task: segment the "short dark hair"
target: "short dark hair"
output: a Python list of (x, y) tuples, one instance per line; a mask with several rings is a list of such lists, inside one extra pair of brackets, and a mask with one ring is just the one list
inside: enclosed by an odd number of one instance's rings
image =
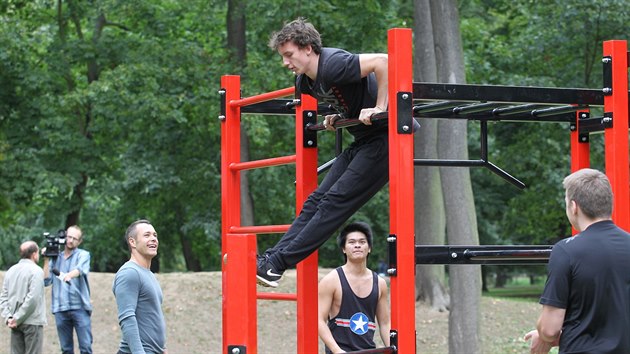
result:
[(613, 201), (612, 189), (609, 180), (605, 174), (597, 170), (586, 168), (577, 171), (564, 178), (563, 185), (566, 191), (566, 196), (569, 201), (574, 200), (584, 214), (584, 215), (592, 219), (601, 218), (608, 218), (612, 215)]
[(300, 17), (288, 23), (279, 31), (272, 33), (269, 43), (269, 48), (276, 50), (285, 43), (291, 41), (300, 48), (305, 48), (310, 45), (313, 50), (316, 54), (321, 54), (322, 48), (321, 37), (319, 33), (312, 24), (302, 17)]
[(145, 219), (139, 219), (130, 224), (127, 229), (125, 233), (125, 241), (130, 251), (129, 240), (131, 238), (136, 239), (137, 235), (136, 234), (136, 226), (140, 224), (147, 224), (152, 225), (152, 224), (149, 220)]
[(349, 224), (342, 229), (340, 233), (337, 237), (337, 243), (339, 248), (343, 250), (346, 243), (347, 235), (353, 232), (359, 232), (363, 233), (366, 237), (369, 247), (372, 248), (372, 242), (373, 238), (372, 231), (370, 227), (367, 223), (358, 221), (359, 222), (353, 222)]

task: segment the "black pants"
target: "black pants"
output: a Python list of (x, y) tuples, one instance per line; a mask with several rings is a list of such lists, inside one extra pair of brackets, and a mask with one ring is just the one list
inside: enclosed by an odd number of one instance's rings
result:
[(324, 179), (315, 191), (307, 198), (300, 213), (287, 232), (273, 248), (267, 251), (273, 264), (281, 270), (294, 266), (316, 250), (341, 226), (388, 182), (388, 140), (387, 131), (379, 135), (355, 142), (346, 149), (339, 155)]

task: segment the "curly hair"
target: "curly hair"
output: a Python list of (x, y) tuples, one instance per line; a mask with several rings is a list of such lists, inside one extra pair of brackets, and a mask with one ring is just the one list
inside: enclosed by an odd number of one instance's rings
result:
[(307, 47), (310, 45), (313, 50), (316, 54), (321, 54), (322, 46), (320, 34), (313, 25), (304, 18), (301, 17), (288, 23), (279, 31), (272, 33), (269, 43), (269, 48), (276, 50), (282, 45), (290, 41), (302, 49)]

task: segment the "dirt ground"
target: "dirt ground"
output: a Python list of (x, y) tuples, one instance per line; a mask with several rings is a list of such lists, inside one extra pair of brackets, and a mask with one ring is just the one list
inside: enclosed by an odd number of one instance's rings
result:
[[(158, 275), (164, 294), (164, 309), (168, 331), (167, 346), (170, 354), (194, 354), (221, 353), (221, 304), (221, 272), (203, 272), (199, 273), (167, 273)], [(527, 353), (527, 344), (522, 339), (523, 334), (533, 327), (541, 307), (535, 303), (510, 300), (500, 300), (484, 297), (482, 301), (482, 331), (483, 353)], [(258, 312), (258, 353), (296, 353), (296, 306), (292, 303), (281, 301), (259, 301)], [(93, 304), (92, 327), (94, 339), (93, 348), (95, 354), (110, 354), (116, 352), (120, 338), (115, 301), (111, 289), (114, 273), (91, 273), (89, 277)], [(448, 314), (430, 310), (424, 304), (416, 304), (417, 353), (448, 353)], [(48, 313), (48, 324), (45, 328), (44, 354), (60, 353), (54, 318)], [(287, 271), (278, 292), (295, 292), (295, 271)], [(0, 330), (0, 354), (9, 349), (10, 337), (9, 329)], [(50, 307), (50, 288), (47, 288), (46, 306)], [(330, 270), (323, 270), (319, 272), (321, 277)], [(319, 350), (314, 352), (324, 353), (321, 342)], [(0, 272), (0, 282), (4, 277), (4, 272)]]

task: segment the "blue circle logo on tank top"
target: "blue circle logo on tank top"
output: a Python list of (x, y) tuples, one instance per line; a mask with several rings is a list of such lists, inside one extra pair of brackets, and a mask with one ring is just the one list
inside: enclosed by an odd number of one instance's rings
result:
[(369, 321), (368, 317), (364, 314), (360, 312), (358, 312), (353, 315), (350, 319), (350, 328), (353, 333), (360, 335), (362, 335), (368, 332), (368, 327)]

